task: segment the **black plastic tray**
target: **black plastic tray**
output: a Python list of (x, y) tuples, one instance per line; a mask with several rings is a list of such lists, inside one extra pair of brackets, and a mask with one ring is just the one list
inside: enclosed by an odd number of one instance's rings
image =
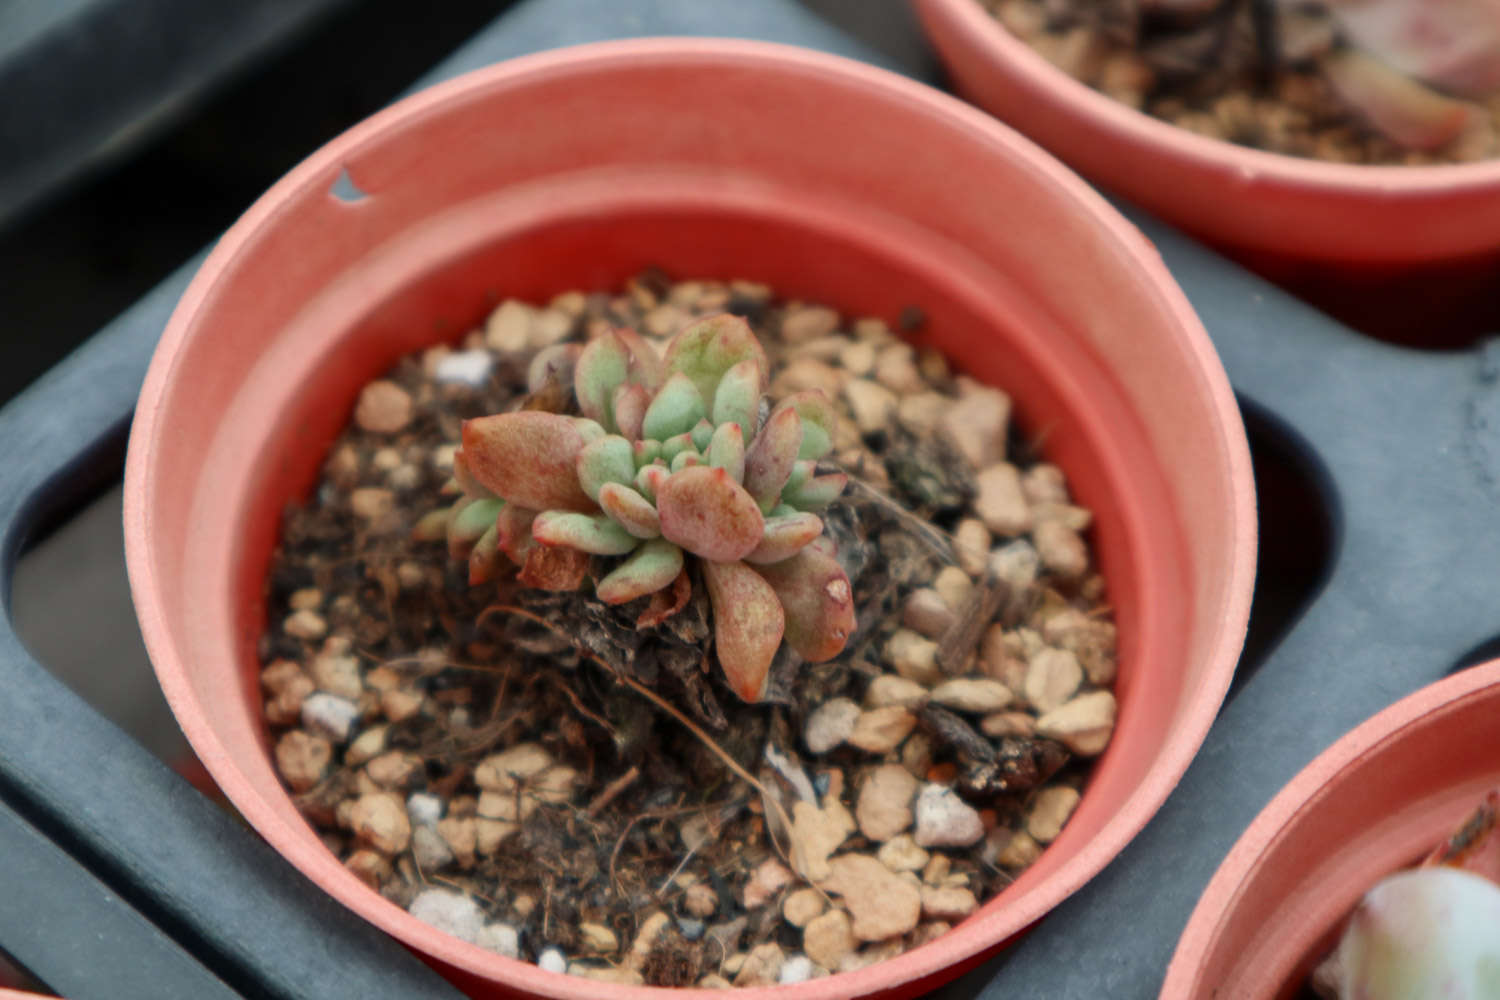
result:
[[(1112, 864), (1017, 944), (935, 996), (1151, 997), (1156, 994), (1177, 938), (1201, 890), (1235, 839), (1275, 791), (1337, 736), (1410, 691), (1486, 656), (1500, 622), (1500, 349), (1493, 344), (1451, 354), (1393, 348), (1355, 334), (1147, 217), (1129, 212), (1159, 250), (1203, 318), (1242, 401), (1254, 446), (1262, 508), (1261, 571), (1247, 652), (1228, 700), (1188, 774), (1157, 816)], [(198, 260), (186, 265), (0, 412), (0, 600), (0, 858), (0, 947), (70, 998), (456, 996), (457, 992), (394, 942), (338, 905), (55, 679), (18, 640), (8, 608), (16, 560), (26, 544), (119, 477), (125, 432), (151, 350)], [(852, 35), (787, 0), (530, 0), (516, 7), (434, 71), (424, 84), (516, 54), (601, 38), (653, 34), (716, 34), (794, 42), (874, 62), (931, 80), (932, 55), (913, 41), (914, 23), (901, 4), (808, 0)]]

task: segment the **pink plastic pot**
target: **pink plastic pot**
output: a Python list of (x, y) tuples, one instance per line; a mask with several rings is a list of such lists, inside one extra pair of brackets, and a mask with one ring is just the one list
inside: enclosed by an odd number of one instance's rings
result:
[[(458, 941), (412, 918), (346, 872), (299, 815), (272, 768), (256, 682), (263, 582), (283, 506), (304, 495), (363, 383), (407, 352), (471, 330), (498, 295), (543, 298), (570, 287), (611, 288), (650, 264), (677, 275), (742, 277), (888, 321), (915, 304), (929, 317), (923, 336), (977, 376), (1004, 385), (1097, 517), (1097, 544), (1122, 636), (1118, 728), (1070, 825), (1039, 862), (996, 900), (939, 941), (857, 973), (801, 984), (776, 996), (824, 998), (918, 991), (957, 973), (1041, 916), (1106, 864), (1156, 811), (1197, 749), (1223, 696), (1243, 638), (1253, 574), (1254, 512), (1248, 451), (1231, 390), (1198, 321), (1148, 243), (1081, 181), (1018, 135), (955, 100), (881, 70), (797, 49), (731, 41), (651, 40), (580, 47), (516, 60), (437, 86), (378, 115), (323, 148), (267, 193), (221, 240), (175, 311), (150, 369), (135, 418), (126, 473), (126, 551), (139, 618), (163, 688), (188, 738), (224, 793), (264, 837), (325, 890), (481, 994), (580, 997), (660, 995), (543, 972)], [(366, 196), (347, 202), (329, 192), (344, 173)]]
[(1225, 249), (1246, 264), (1369, 330), (1415, 341), (1443, 337), (1445, 323), (1477, 329), (1500, 321), (1493, 291), (1500, 264), (1500, 161), (1441, 167), (1375, 167), (1332, 164), (1268, 153), (1196, 135), (1121, 104), (1068, 76), (1006, 30), (975, 0), (912, 0), (959, 92), (1030, 136), (1090, 178), (1188, 232)]
[(1336, 942), (1344, 919), (1366, 891), (1387, 874), (1418, 862), (1459, 824), (1500, 781), (1500, 757), (1495, 750), (1495, 726), (1500, 714), (1500, 659), (1434, 683), (1391, 706), (1346, 735), (1299, 773), (1265, 808), (1237, 842), (1205, 890), (1185, 930), (1168, 971), (1160, 997), (1181, 1000), (1212, 997), (1289, 998), (1296, 996), (1313, 967)]

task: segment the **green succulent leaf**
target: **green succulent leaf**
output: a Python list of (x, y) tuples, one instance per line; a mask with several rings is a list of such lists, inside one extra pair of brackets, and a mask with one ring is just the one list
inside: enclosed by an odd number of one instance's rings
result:
[(577, 477), (584, 492), (597, 503), (601, 488), (608, 483), (632, 483), (636, 472), (632, 445), (626, 438), (616, 435), (607, 435), (588, 444), (579, 453), (577, 461)]
[(678, 546), (663, 539), (658, 538), (643, 542), (624, 562), (600, 581), (595, 593), (605, 603), (620, 604), (657, 591), (669, 586), (682, 570), (684, 562), (683, 552)]
[(687, 449), (675, 455), (670, 464), (670, 470), (674, 473), (687, 468), (704, 464), (703, 456), (695, 450)]
[(546, 511), (537, 515), (531, 526), (532, 536), (540, 543), (550, 546), (562, 546), (597, 555), (622, 555), (634, 549), (640, 541), (605, 514), (593, 515), (564, 511)]
[(498, 540), (499, 547), (511, 560), (519, 565), (525, 563), (528, 553), (535, 545), (531, 532), (531, 526), (537, 512), (514, 504), (507, 504), (500, 512), (497, 518)]
[(455, 505), (447, 526), (447, 537), (450, 553), (456, 558), (464, 556), (486, 531), (494, 526), (504, 501), (493, 499), (468, 499)]
[(701, 558), (718, 562), (735, 562), (754, 550), (763, 535), (764, 519), (752, 497), (722, 469), (695, 465), (674, 473), (657, 490), (656, 502), (663, 536)]
[(711, 403), (711, 415), (714, 424), (738, 423), (744, 431), (747, 441), (754, 428), (763, 387), (763, 372), (759, 364), (753, 359), (747, 359), (734, 365), (724, 374), (717, 387)]
[(721, 314), (693, 322), (676, 334), (668, 346), (664, 361), (667, 374), (682, 373), (691, 378), (704, 400), (711, 404), (718, 386), (727, 372), (741, 361), (753, 361), (759, 369), (762, 383), (768, 369), (764, 349), (744, 318), (728, 314)]
[(721, 424), (715, 429), (706, 453), (707, 465), (724, 469), (738, 483), (743, 483), (745, 471), (746, 456), (743, 433), (739, 424), (731, 422)]
[(755, 549), (745, 557), (745, 561), (757, 564), (771, 564), (780, 562), (795, 555), (823, 532), (823, 521), (815, 515), (808, 513), (792, 513), (766, 518), (762, 539)]
[[(746, 455), (744, 484), (764, 512), (774, 506), (795, 470), (802, 439), (802, 420), (792, 408), (778, 410), (772, 414), (751, 443)], [(811, 472), (812, 464), (808, 462), (803, 479)]]
[(682, 433), (662, 440), (659, 459), (669, 464), (679, 454), (684, 451), (696, 451), (690, 433)]
[(592, 442), (606, 436), (609, 432), (598, 422), (586, 417), (572, 417), (572, 421), (579, 432), (585, 444)]
[(469, 470), (464, 450), (460, 447), (454, 454), (453, 473), (452, 480), (463, 494), (474, 498), (487, 499), (494, 499), (497, 495), (479, 482)]
[(815, 460), (824, 456), (832, 447), (833, 433), (837, 417), (835, 409), (825, 394), (820, 390), (805, 390), (788, 395), (777, 406), (775, 412), (790, 409), (796, 412), (801, 419), (803, 433), (798, 458)]
[(576, 469), (577, 456), (586, 443), (586, 423), (567, 416), (538, 411), (521, 411), (466, 420), (462, 430), (462, 449), (467, 470), (482, 486), (508, 501), (532, 509), (592, 510), (593, 502), (581, 488)]
[(479, 538), (469, 555), (469, 585), (476, 586), (488, 582), (493, 576), (499, 564), (500, 553), (498, 548), (499, 534), (497, 526), (493, 521), (489, 527)]
[(670, 469), (664, 464), (653, 464), (642, 467), (637, 473), (634, 482), (635, 489), (649, 500), (654, 501), (661, 486), (670, 475)]
[(660, 536), (660, 520), (655, 506), (638, 492), (629, 486), (610, 482), (601, 489), (599, 497), (600, 506), (610, 518), (636, 538), (651, 539)]
[(585, 416), (598, 422), (609, 431), (617, 430), (613, 415), (613, 400), (616, 389), (625, 382), (630, 369), (631, 353), (625, 342), (618, 333), (611, 331), (595, 338), (584, 347), (575, 367), (574, 386), (580, 408)]
[(809, 479), (794, 490), (789, 488), (782, 493), (783, 502), (800, 511), (814, 511), (822, 509), (839, 497), (847, 486), (848, 476), (843, 473), (830, 473)]
[(641, 433), (648, 439), (665, 440), (690, 431), (706, 415), (706, 407), (702, 396), (691, 379), (680, 373), (669, 376), (651, 401), (644, 415)]
[(706, 452), (712, 440), (715, 428), (713, 424), (705, 418), (697, 422), (691, 430), (690, 435), (695, 449), (701, 453)]
[(637, 440), (632, 443), (634, 465), (639, 469), (649, 465), (661, 457), (662, 445), (660, 441), (652, 440)]

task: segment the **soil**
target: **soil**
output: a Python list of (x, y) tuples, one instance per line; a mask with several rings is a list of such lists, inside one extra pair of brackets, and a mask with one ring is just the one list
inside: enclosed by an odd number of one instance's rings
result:
[(1467, 162), (1500, 156), (1500, 93), (1485, 102), (1490, 118), (1440, 150), (1408, 150), (1375, 132), (1342, 102), (1312, 64), (1311, 55), (1278, 50), (1267, 31), (1257, 29), (1259, 0), (1224, 0), (1209, 15), (1186, 21), (1142, 15), (1139, 4), (1125, 0), (979, 0), (1010, 32), (1074, 78), (1125, 104), (1198, 134), (1272, 152), (1339, 163), (1377, 165), (1424, 165)]
[[(455, 935), (502, 953), (593, 978), (658, 985), (784, 983), (868, 964), (938, 936), (1004, 887), (1057, 835), (1113, 725), (1114, 628), (1085, 544), (1089, 512), (1071, 504), (1061, 470), (1044, 462), (1010, 418), (1007, 397), (951, 372), (941, 355), (912, 349), (878, 319), (846, 320), (822, 306), (774, 301), (769, 288), (744, 282), (674, 282), (652, 272), (617, 294), (564, 293), (542, 308), (507, 300), (464, 343), (407, 357), (366, 390), (310, 501), (288, 510), (267, 583), (262, 682), (277, 765), (303, 813), (345, 865), (386, 897)], [(689, 318), (727, 310), (747, 317), (766, 345), (773, 364), (772, 396), (819, 385), (837, 399), (842, 414), (832, 459), (854, 482), (823, 518), (855, 590), (859, 629), (832, 663), (804, 664), (784, 649), (765, 704), (745, 705), (727, 690), (711, 658), (707, 608), (696, 586), (683, 612), (652, 628), (637, 624), (643, 601), (610, 608), (588, 594), (525, 590), (509, 574), (477, 587), (443, 543), (413, 541), (414, 524), (444, 500), (462, 420), (519, 406), (529, 359), (541, 346), (627, 324), (659, 343)], [(904, 908), (863, 891), (866, 860), (912, 903)]]

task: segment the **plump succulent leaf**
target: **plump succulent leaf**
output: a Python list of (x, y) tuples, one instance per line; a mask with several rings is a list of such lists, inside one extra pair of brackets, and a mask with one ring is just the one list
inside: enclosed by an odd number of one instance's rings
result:
[(856, 627), (852, 590), (845, 572), (831, 552), (831, 545), (815, 542), (805, 546), (791, 558), (776, 563), (754, 567), (773, 589), (786, 611), (785, 636), (787, 643), (808, 662), (822, 662), (839, 654)]
[(673, 459), (669, 466), (671, 471), (675, 473), (689, 467), (704, 464), (703, 456), (695, 450), (689, 449), (678, 453)]
[(747, 439), (754, 431), (763, 389), (764, 373), (759, 363), (754, 359), (748, 359), (737, 363), (728, 369), (718, 384), (713, 397), (711, 416), (714, 424), (719, 425), (734, 423), (741, 427)]
[(616, 388), (613, 401), (613, 414), (619, 434), (630, 443), (641, 439), (645, 413), (651, 399), (650, 392), (642, 385), (635, 383), (626, 383)]
[(594, 505), (578, 482), (576, 459), (585, 444), (585, 433), (573, 418), (537, 411), (522, 411), (472, 419), (464, 422), (462, 448), (468, 470), (483, 487), (511, 502), (532, 509), (590, 510)]
[(823, 532), (823, 521), (813, 513), (792, 513), (766, 518), (762, 539), (755, 549), (745, 557), (745, 561), (756, 564), (766, 564), (777, 563), (790, 558)]
[(576, 465), (576, 474), (583, 491), (597, 503), (600, 490), (608, 483), (632, 483), (636, 472), (633, 450), (629, 441), (619, 435), (608, 435), (588, 444), (579, 452)]
[(753, 361), (758, 368), (762, 385), (768, 368), (764, 350), (746, 320), (731, 314), (720, 314), (690, 323), (675, 335), (667, 347), (664, 363), (666, 373), (682, 373), (691, 378), (711, 412), (715, 402), (715, 392), (726, 373), (742, 361)]
[(620, 604), (663, 589), (674, 582), (683, 569), (684, 561), (682, 550), (677, 546), (663, 539), (658, 538), (643, 542), (623, 563), (604, 577), (596, 587), (596, 594), (605, 603)]
[(522, 566), (525, 562), (530, 549), (536, 546), (531, 534), (531, 526), (537, 512), (514, 504), (507, 504), (500, 510), (496, 521), (499, 547), (512, 561)]
[(1401, 73), (1367, 54), (1354, 50), (1342, 50), (1325, 57), (1322, 64), (1325, 75), (1342, 98), (1382, 133), (1395, 142), (1409, 149), (1437, 149), (1458, 137), (1483, 110), (1472, 104), (1444, 95)]
[(696, 450), (690, 433), (685, 432), (662, 440), (660, 449), (659, 458), (668, 464), (679, 454), (685, 450), (689, 451)]
[(806, 511), (816, 511), (822, 509), (839, 497), (847, 486), (848, 476), (843, 473), (829, 473), (806, 480), (794, 489), (788, 488), (782, 492), (782, 502), (797, 510)]
[(609, 331), (593, 339), (584, 347), (576, 364), (574, 387), (579, 406), (584, 416), (596, 421), (609, 431), (617, 430), (613, 417), (613, 400), (616, 389), (625, 382), (629, 373), (631, 357), (629, 348), (617, 332)]
[(499, 564), (500, 554), (498, 547), (499, 534), (496, 523), (492, 522), (475, 544), (469, 556), (469, 585), (474, 586), (481, 585), (492, 579)]
[(527, 369), (527, 386), (529, 392), (536, 393), (553, 383), (572, 388), (577, 363), (584, 346), (576, 343), (553, 344), (537, 352)]
[[(792, 408), (774, 411), (751, 444), (746, 455), (744, 485), (764, 512), (776, 504), (793, 471), (802, 442), (802, 420)], [(812, 467), (809, 461), (804, 472), (809, 474)]]
[(452, 507), (444, 507), (429, 512), (420, 517), (413, 529), (412, 538), (419, 542), (433, 542), (447, 539), (447, 526), (452, 513)]
[(463, 557), (486, 531), (494, 525), (504, 502), (496, 499), (466, 498), (455, 504), (448, 522), (446, 535), (450, 553), (455, 558)]
[(705, 561), (702, 565), (713, 614), (717, 657), (730, 687), (742, 700), (753, 704), (764, 698), (770, 667), (785, 630), (786, 619), (781, 602), (767, 581), (743, 563)]
[(745, 449), (744, 438), (740, 425), (732, 422), (720, 424), (714, 431), (705, 456), (708, 465), (723, 469), (737, 482), (743, 483), (745, 468)]
[(616, 483), (608, 483), (601, 489), (599, 497), (600, 506), (610, 518), (637, 539), (652, 539), (661, 535), (659, 515), (655, 506), (632, 487)]
[(781, 401), (773, 412), (790, 409), (796, 412), (801, 419), (803, 434), (797, 458), (815, 460), (824, 456), (831, 449), (837, 414), (827, 396), (820, 390), (803, 390), (789, 395)]
[(544, 546), (562, 546), (597, 555), (622, 555), (634, 549), (640, 541), (606, 515), (593, 515), (564, 511), (545, 511), (535, 517), (531, 527), (532, 536)]
[(461, 447), (455, 451), (453, 469), (453, 480), (464, 495), (476, 499), (489, 499), (496, 498), (496, 494), (487, 488), (475, 478), (469, 470), (464, 451)]
[(625, 345), (629, 354), (627, 379), (631, 382), (640, 384), (653, 392), (659, 388), (665, 376), (662, 360), (651, 345), (636, 331), (628, 327), (620, 327), (615, 332)]
[(637, 469), (651, 464), (662, 455), (662, 445), (660, 441), (646, 440), (638, 440), (632, 443), (633, 460)]
[(642, 432), (646, 438), (664, 441), (691, 431), (707, 412), (702, 394), (689, 377), (681, 373), (674, 373), (667, 378), (646, 409), (642, 425)]
[(694, 466), (672, 474), (657, 491), (656, 501), (663, 536), (693, 554), (714, 562), (736, 562), (755, 549), (763, 534), (764, 519), (752, 497), (722, 469), (705, 466)]
[(637, 473), (634, 482), (636, 490), (654, 503), (661, 486), (671, 474), (667, 466), (660, 464), (652, 464), (641, 468)]
[(1425, 81), (1446, 92), (1463, 97), (1480, 98), (1500, 91), (1500, 0), (1326, 0), (1341, 33), (1350, 42), (1406, 76)]
[(704, 418), (696, 423), (689, 434), (695, 448), (700, 454), (705, 453), (711, 443), (715, 428), (711, 422)]

